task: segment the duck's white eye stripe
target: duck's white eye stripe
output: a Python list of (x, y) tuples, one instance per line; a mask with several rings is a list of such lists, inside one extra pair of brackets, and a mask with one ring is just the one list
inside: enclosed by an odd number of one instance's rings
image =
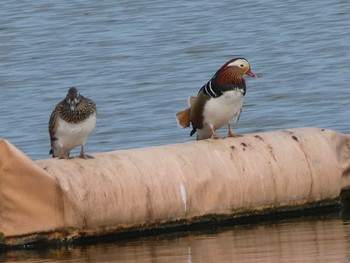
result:
[(236, 66), (241, 67), (248, 66), (248, 62), (244, 60), (241, 59), (237, 59), (239, 60), (236, 60), (228, 64), (227, 66)]

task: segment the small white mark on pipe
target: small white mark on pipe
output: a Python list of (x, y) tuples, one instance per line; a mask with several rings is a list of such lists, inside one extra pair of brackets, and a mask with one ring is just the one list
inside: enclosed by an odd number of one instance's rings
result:
[(191, 248), (192, 247), (188, 247), (188, 252), (187, 263), (192, 263)]
[(182, 182), (179, 187), (184, 207), (185, 213), (187, 210), (186, 193), (185, 188), (183, 184)]

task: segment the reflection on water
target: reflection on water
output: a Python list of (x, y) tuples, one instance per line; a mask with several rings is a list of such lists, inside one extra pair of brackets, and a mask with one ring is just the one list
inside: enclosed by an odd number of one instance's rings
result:
[(212, 230), (156, 236), (127, 241), (117, 241), (104, 244), (43, 250), (11, 251), (3, 254), (0, 259), (8, 262), (132, 262), (252, 262), (257, 260), (261, 262), (346, 262), (350, 260), (350, 223), (342, 221), (338, 214), (327, 214), (329, 215), (302, 219), (285, 220), (254, 225), (222, 227)]

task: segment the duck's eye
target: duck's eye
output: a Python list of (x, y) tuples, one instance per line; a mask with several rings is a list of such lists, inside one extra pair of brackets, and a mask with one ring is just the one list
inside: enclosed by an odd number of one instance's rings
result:
[(243, 68), (245, 66), (242, 64), (240, 64), (240, 67)]

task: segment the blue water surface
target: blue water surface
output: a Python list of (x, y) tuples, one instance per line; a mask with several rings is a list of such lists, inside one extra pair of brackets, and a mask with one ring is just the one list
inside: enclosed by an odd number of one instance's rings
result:
[[(11, 1), (2, 1), (0, 21), (0, 136), (8, 140), (34, 159), (49, 158), (48, 120), (52, 110), (59, 101), (65, 97), (68, 87), (75, 86), (80, 90), (81, 94), (94, 100), (97, 104), (99, 116), (97, 126), (88, 140), (86, 148), (89, 153), (182, 142), (196, 139), (189, 137), (190, 129), (180, 129), (174, 117), (177, 112), (187, 107), (187, 98), (198, 91), (224, 62), (234, 57), (246, 57), (259, 79), (247, 79), (247, 91), (243, 113), (235, 132), (246, 133), (310, 126), (332, 129), (345, 133), (349, 133), (350, 61), (349, 45), (350, 41), (350, 5), (345, 1), (328, 0), (324, 1), (217, 1), (110, 1)], [(226, 127), (219, 133), (226, 134)]]

